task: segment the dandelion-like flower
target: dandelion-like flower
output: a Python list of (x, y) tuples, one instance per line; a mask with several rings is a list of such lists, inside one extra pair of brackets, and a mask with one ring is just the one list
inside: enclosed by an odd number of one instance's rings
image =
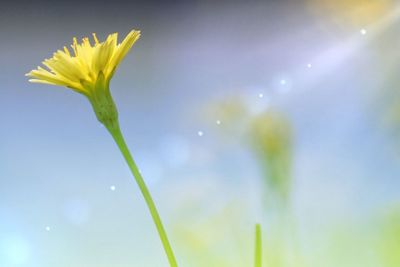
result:
[(162, 222), (154, 202), (142, 176), (126, 144), (119, 126), (117, 109), (111, 96), (109, 86), (110, 81), (117, 67), (140, 36), (140, 31), (132, 30), (121, 43), (118, 44), (117, 33), (110, 34), (104, 42), (99, 42), (95, 34), (93, 34), (94, 44), (92, 45), (88, 37), (83, 38), (80, 45), (75, 37), (73, 40), (72, 51), (66, 47), (54, 53), (52, 58), (44, 60), (43, 65), (47, 68), (39, 67), (25, 75), (32, 78), (28, 81), (68, 87), (79, 93), (85, 95), (91, 103), (98, 119), (107, 129), (114, 139), (126, 161), (142, 193), (154, 222), (168, 258), (171, 267), (177, 267), (177, 263)]
[(82, 43), (78, 43), (77, 38), (73, 38), (73, 42), (71, 46), (72, 50), (64, 46), (63, 50), (59, 50), (53, 54), (52, 58), (42, 61), (45, 68), (39, 67), (25, 75), (31, 77), (30, 82), (42, 83), (68, 87), (79, 93), (86, 95), (92, 104), (98, 119), (104, 124), (110, 124), (111, 121), (115, 121), (118, 115), (109, 90), (109, 83), (116, 69), (119, 64), (130, 50), (133, 45), (140, 37), (140, 31), (132, 30), (121, 43), (118, 44), (118, 33), (114, 33), (109, 35), (104, 42), (100, 42), (94, 32), (93, 35), (93, 46), (88, 37), (82, 38)]
[(276, 112), (268, 111), (254, 118), (250, 132), (253, 142), (253, 146), (260, 158), (267, 175), (269, 186), (283, 199), (288, 198), (291, 179), (290, 179), (292, 140), (292, 132), (290, 124), (285, 117)]

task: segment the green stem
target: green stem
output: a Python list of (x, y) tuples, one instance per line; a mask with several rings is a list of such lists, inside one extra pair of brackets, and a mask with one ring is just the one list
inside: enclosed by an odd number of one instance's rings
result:
[(262, 241), (261, 232), (261, 228), (260, 224), (256, 224), (255, 231), (255, 257), (254, 266), (257, 267), (261, 267), (262, 265)]
[(105, 125), (114, 139), (125, 159), (138, 185), (144, 198), (156, 227), (163, 246), (168, 258), (169, 263), (171, 267), (176, 267), (178, 266), (172, 249), (170, 244), (165, 230), (158, 212), (154, 202), (149, 191), (137, 166), (127, 146), (120, 129), (118, 123), (114, 123), (111, 125)]

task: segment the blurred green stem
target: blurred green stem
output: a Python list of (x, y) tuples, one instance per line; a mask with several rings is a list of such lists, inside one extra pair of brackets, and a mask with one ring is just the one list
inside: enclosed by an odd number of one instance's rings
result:
[(262, 241), (261, 232), (261, 228), (260, 224), (256, 224), (255, 231), (255, 259), (254, 266), (257, 267), (261, 267), (262, 265)]
[(178, 266), (172, 249), (165, 230), (158, 212), (150, 193), (130, 152), (123, 137), (121, 130), (117, 121), (113, 121), (115, 122), (105, 124), (106, 128), (107, 128), (114, 139), (125, 159), (138, 185), (145, 200), (152, 217), (157, 229), (158, 233), (163, 245), (165, 252), (167, 255), (169, 263), (171, 267), (176, 267)]

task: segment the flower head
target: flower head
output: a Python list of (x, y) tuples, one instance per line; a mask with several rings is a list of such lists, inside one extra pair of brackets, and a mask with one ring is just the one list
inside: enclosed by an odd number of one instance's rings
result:
[(52, 58), (43, 60), (43, 64), (47, 69), (39, 66), (37, 69), (33, 70), (26, 75), (32, 78), (28, 81), (33, 82), (65, 86), (85, 95), (90, 96), (96, 88), (96, 82), (101, 79), (108, 83), (112, 77), (118, 65), (122, 60), (140, 36), (140, 32), (133, 29), (119, 45), (117, 42), (118, 33), (110, 34), (104, 42), (99, 42), (94, 32), (93, 37), (94, 44), (92, 45), (88, 37), (83, 38), (80, 45), (75, 37), (73, 38), (72, 51), (65, 46), (63, 50), (59, 50), (53, 54)]
[(269, 186), (284, 200), (288, 198), (290, 192), (291, 182), (290, 172), (291, 170), (292, 143), (292, 130), (290, 122), (282, 115), (274, 111), (268, 111), (259, 115), (253, 119), (250, 131), (250, 135), (253, 143), (253, 148), (257, 153), (263, 165), (267, 180)]
[(116, 122), (118, 116), (117, 111), (109, 90), (109, 83), (118, 65), (123, 59), (140, 36), (140, 31), (132, 30), (125, 38), (122, 42), (118, 44), (117, 37), (117, 33), (110, 34), (104, 42), (99, 42), (97, 36), (93, 32), (93, 46), (88, 37), (82, 38), (82, 43), (78, 43), (76, 38), (73, 38), (72, 51), (66, 47), (54, 53), (52, 58), (43, 60), (44, 68), (40, 66), (25, 75), (31, 77), (30, 82), (42, 83), (68, 87), (88, 97), (100, 122), (108, 126)]

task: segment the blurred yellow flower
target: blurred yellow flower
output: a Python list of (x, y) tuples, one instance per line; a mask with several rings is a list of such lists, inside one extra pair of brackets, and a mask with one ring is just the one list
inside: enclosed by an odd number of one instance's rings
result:
[(134, 44), (140, 37), (140, 31), (132, 30), (120, 44), (117, 43), (118, 33), (110, 34), (104, 42), (99, 42), (94, 32), (93, 34), (94, 44), (92, 45), (88, 37), (83, 38), (81, 44), (78, 43), (77, 38), (73, 38), (72, 50), (73, 54), (71, 54), (69, 49), (65, 45), (63, 50), (59, 50), (53, 54), (52, 58), (43, 60), (43, 64), (47, 69), (39, 67), (25, 75), (33, 78), (28, 81), (56, 85), (65, 86), (85, 95), (91, 97), (95, 90), (100, 88), (96, 84), (100, 80), (107, 84), (112, 77), (118, 65), (126, 55)]
[(332, 19), (341, 24), (347, 27), (349, 23), (356, 26), (361, 27), (376, 22), (381, 19), (391, 11), (394, 9), (394, 0), (334, 0), (336, 1), (328, 0), (307, 0), (311, 9), (317, 14), (323, 14), (325, 18)]
[(292, 129), (289, 121), (279, 113), (272, 111), (267, 111), (254, 118), (250, 130), (250, 135), (254, 149), (258, 154), (264, 169), (269, 187), (283, 199), (287, 199), (289, 196), (291, 184), (291, 175), (292, 137)]

